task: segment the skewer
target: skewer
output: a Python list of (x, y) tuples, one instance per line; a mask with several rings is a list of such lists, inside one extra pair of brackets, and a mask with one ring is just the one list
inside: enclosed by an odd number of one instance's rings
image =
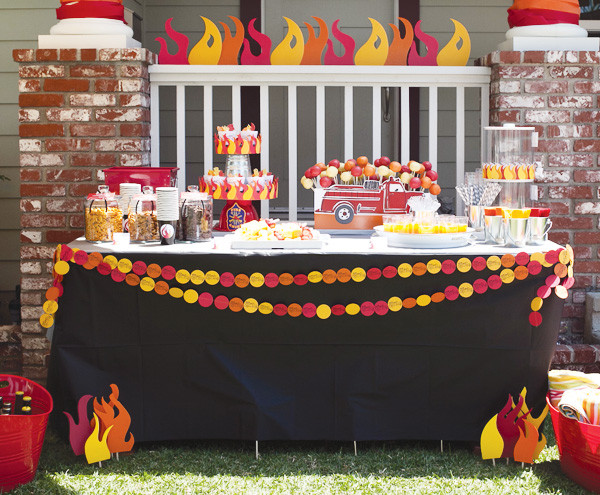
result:
[(259, 443), (257, 440), (255, 443), (255, 456), (258, 461), (259, 455)]
[(102, 467), (102, 463), (100, 460), (98, 463), (100, 470)]
[(443, 440), (440, 440), (440, 448), (442, 454), (444, 451), (444, 449)]
[(358, 442), (354, 441), (354, 451), (356, 457), (357, 455), (357, 443)]

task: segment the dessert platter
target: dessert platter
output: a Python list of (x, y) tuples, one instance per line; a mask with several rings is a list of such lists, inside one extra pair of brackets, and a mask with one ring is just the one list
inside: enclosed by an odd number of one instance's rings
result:
[(255, 220), (245, 223), (232, 234), (226, 235), (226, 239), (230, 240), (232, 249), (319, 249), (323, 247), (326, 237), (321, 235), (319, 232), (301, 223), (293, 222), (280, 222), (279, 220), (267, 219), (262, 219), (258, 221)]

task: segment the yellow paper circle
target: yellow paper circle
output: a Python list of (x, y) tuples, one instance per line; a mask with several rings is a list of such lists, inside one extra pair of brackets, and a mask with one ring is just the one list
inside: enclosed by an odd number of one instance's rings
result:
[(62, 260), (60, 260), (55, 263), (54, 267), (54, 271), (58, 274), (60, 275), (64, 275), (68, 273), (70, 268), (69, 264)]
[(257, 300), (253, 298), (249, 298), (245, 300), (243, 305), (244, 309), (247, 313), (255, 313), (258, 309), (259, 306)]
[(264, 276), (260, 273), (256, 272), (250, 275), (250, 285), (251, 285), (256, 288), (261, 287), (264, 283)]
[(537, 261), (542, 264), (545, 262), (545, 256), (543, 253), (539, 252), (536, 252), (530, 255), (530, 260), (533, 261)]
[(362, 282), (366, 277), (366, 273), (364, 269), (360, 267), (357, 267), (352, 270), (351, 275), (352, 279), (356, 282)]
[(473, 286), (469, 283), (465, 282), (459, 286), (459, 293), (461, 297), (466, 298), (471, 297), (474, 291)]
[(538, 311), (542, 308), (543, 304), (543, 299), (539, 297), (535, 297), (532, 301), (531, 303), (531, 307), (532, 311)]
[(215, 271), (211, 270), (205, 273), (205, 282), (209, 285), (215, 285), (219, 283), (220, 278), (219, 274)]
[(176, 274), (175, 278), (178, 283), (182, 284), (186, 284), (190, 281), (191, 277), (190, 273), (186, 270), (185, 269), (181, 269), (176, 272)]
[(471, 261), (467, 258), (460, 258), (456, 263), (456, 267), (459, 272), (465, 273), (471, 270)]
[(486, 264), (489, 270), (494, 271), (498, 270), (501, 266), (501, 259), (497, 256), (491, 256), (487, 258)]
[(177, 298), (181, 298), (183, 295), (183, 290), (177, 287), (172, 287), (171, 289), (170, 287), (169, 293), (172, 297)]
[(559, 261), (564, 264), (566, 265), (569, 263), (570, 259), (569, 253), (567, 249), (563, 249), (559, 254)]
[(323, 277), (321, 272), (317, 271), (313, 271), (308, 274), (308, 281), (312, 283), (318, 283), (322, 281)]
[(407, 263), (402, 263), (398, 268), (398, 272), (399, 276), (403, 278), (407, 278), (411, 276), (412, 274), (412, 265), (411, 265)]
[(272, 313), (273, 311), (273, 307), (270, 303), (266, 302), (264, 302), (259, 304), (258, 309), (261, 314), (267, 315)]
[(43, 308), (44, 312), (49, 314), (53, 314), (57, 311), (58, 307), (58, 303), (54, 300), (48, 300), (43, 304)]
[(506, 269), (502, 270), (499, 276), (504, 284), (508, 284), (514, 281), (515, 277), (514, 272), (512, 269)]
[(424, 306), (422, 307), (429, 305), (431, 302), (431, 297), (428, 295), (427, 295), (424, 294), (417, 297), (416, 301), (419, 306)]
[(320, 319), (326, 319), (330, 317), (331, 313), (331, 309), (328, 305), (324, 304), (322, 304), (317, 307), (316, 313), (317, 315)]
[(440, 272), (441, 270), (442, 265), (440, 261), (435, 259), (431, 259), (427, 264), (427, 268), (428, 272), (432, 274), (436, 274)]
[(395, 312), (399, 311), (402, 307), (402, 301), (399, 297), (395, 296), (392, 296), (388, 301), (388, 306), (391, 311)]
[(140, 288), (146, 292), (151, 292), (154, 288), (155, 284), (154, 280), (150, 277), (145, 277), (141, 279), (140, 284)]
[(198, 302), (198, 298), (199, 298), (198, 292), (193, 289), (189, 289), (184, 292), (183, 297), (186, 302), (192, 304)]
[(568, 277), (571, 277), (571, 279), (574, 275), (573, 265), (572, 264), (568, 266)]
[(359, 305), (354, 303), (351, 303), (346, 306), (346, 313), (350, 315), (355, 315), (359, 313), (360, 311), (360, 307)]
[(202, 284), (204, 282), (205, 278), (204, 272), (200, 270), (193, 270), (190, 275), (191, 281), (193, 284), (198, 285)]
[(108, 255), (104, 257), (103, 261), (108, 264), (111, 268), (112, 269), (116, 268), (118, 264), (118, 261), (116, 257), (112, 255)]
[(129, 259), (125, 258), (122, 259), (117, 262), (117, 267), (119, 271), (126, 274), (130, 272), (132, 269), (132, 263)]
[(50, 328), (54, 323), (54, 318), (52, 315), (44, 313), (40, 318), (40, 325), (44, 328)]

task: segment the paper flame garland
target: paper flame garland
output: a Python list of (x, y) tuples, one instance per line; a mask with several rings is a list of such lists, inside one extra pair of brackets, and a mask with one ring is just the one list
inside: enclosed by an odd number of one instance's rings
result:
[(539, 428), (548, 413), (547, 404), (538, 417), (533, 417), (525, 401), (527, 390), (523, 388), (516, 405), (510, 395), (505, 405), (500, 412), (492, 417), (485, 426), (482, 432), (480, 442), (482, 459), (512, 458), (517, 462), (532, 464), (546, 445), (546, 437), (539, 433)]
[[(242, 65), (399, 65), (426, 66), (463, 66), (467, 64), (471, 49), (470, 37), (465, 26), (453, 18), (454, 30), (452, 38), (440, 51), (437, 38), (422, 32), (420, 20), (413, 28), (410, 22), (402, 17), (398, 18), (404, 27), (405, 35), (401, 36), (399, 26), (390, 23), (393, 35), (390, 42), (383, 24), (370, 17), (371, 33), (367, 41), (355, 52), (356, 41), (338, 28), (339, 19), (332, 23), (331, 34), (343, 47), (342, 55), (335, 54), (327, 25), (323, 19), (313, 16), (319, 27), (319, 35), (316, 36), (314, 27), (307, 22), (308, 38), (306, 42), (298, 24), (291, 19), (283, 17), (287, 24), (287, 33), (283, 40), (271, 51), (273, 41), (255, 28), (256, 18), (250, 20), (246, 31), (241, 21), (233, 16), (229, 16), (235, 26), (235, 37), (226, 22), (220, 22), (225, 34), (223, 38), (216, 24), (206, 17), (202, 17), (205, 28), (203, 36), (188, 54), (189, 40), (187, 36), (173, 29), (171, 25), (172, 17), (165, 22), (166, 35), (178, 46), (175, 56), (169, 53), (166, 40), (160, 36), (155, 39), (160, 43), (159, 64), (221, 65), (238, 65), (238, 58)], [(260, 48), (260, 53), (256, 55), (251, 52), (249, 38), (253, 39)], [(425, 44), (426, 56), (419, 55), (416, 45), (416, 39)]]
[[(85, 454), (88, 463), (94, 463), (109, 459), (112, 453), (129, 452), (134, 446), (134, 435), (129, 432), (129, 439), (126, 440), (131, 422), (130, 414), (119, 400), (119, 390), (117, 384), (110, 384), (111, 391), (108, 404), (102, 396), (100, 402), (90, 395), (84, 395), (79, 400), (77, 408), (78, 421), (76, 422), (69, 412), (63, 411), (69, 422), (69, 438), (71, 446), (75, 455)], [(88, 403), (93, 398), (93, 419), (88, 419)]]

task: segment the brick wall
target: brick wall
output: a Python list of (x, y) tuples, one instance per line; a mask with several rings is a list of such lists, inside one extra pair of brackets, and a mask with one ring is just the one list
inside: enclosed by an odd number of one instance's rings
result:
[(51, 258), (57, 244), (70, 241), (83, 234), (83, 197), (97, 190), (97, 185), (102, 182), (101, 169), (113, 166), (149, 166), (149, 96), (148, 65), (154, 62), (155, 56), (145, 49), (90, 49), (32, 50), (14, 50), (13, 59), (19, 63), (19, 119), (21, 182), (21, 287), (22, 319), (21, 332), (11, 337), (21, 341), (23, 350), (22, 369), (24, 375), (42, 382), (45, 378), (49, 343), (45, 337), (46, 331), (38, 324), (44, 292), (51, 284)]
[(586, 289), (600, 286), (600, 235), (598, 222), (600, 211), (600, 171), (598, 160), (600, 149), (600, 103), (597, 95), (600, 91), (599, 52), (552, 51), (548, 52), (529, 52), (494, 52), (479, 60), (479, 64), (492, 67), (492, 77), (490, 97), (490, 120), (492, 124), (512, 123), (536, 127), (540, 137), (537, 159), (544, 167), (544, 177), (538, 181), (538, 195), (541, 205), (550, 207), (553, 224), (549, 239), (561, 244), (571, 244), (575, 252), (575, 284), (565, 305), (559, 341), (563, 343), (581, 343), (583, 339)]

